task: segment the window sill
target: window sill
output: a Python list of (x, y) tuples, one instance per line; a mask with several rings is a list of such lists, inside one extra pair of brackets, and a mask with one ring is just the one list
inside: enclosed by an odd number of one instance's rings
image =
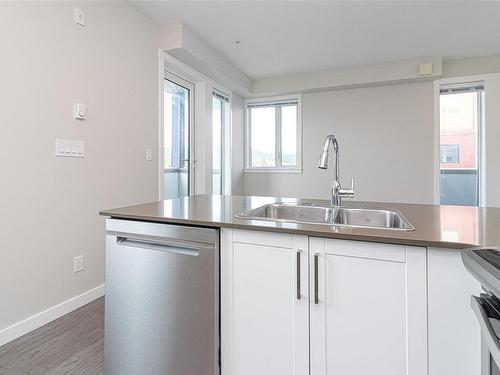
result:
[(244, 170), (244, 173), (258, 173), (277, 174), (302, 174), (303, 170), (300, 168), (248, 168)]

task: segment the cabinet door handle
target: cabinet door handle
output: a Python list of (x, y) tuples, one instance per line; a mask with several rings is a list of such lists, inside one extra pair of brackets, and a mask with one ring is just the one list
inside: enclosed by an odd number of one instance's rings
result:
[(315, 253), (314, 258), (314, 304), (318, 304), (319, 303), (318, 290), (318, 267), (319, 253)]
[(296, 271), (297, 285), (296, 296), (297, 300), (300, 300), (301, 298), (301, 255), (302, 251), (300, 250), (298, 250), (296, 254), (296, 267), (297, 267)]

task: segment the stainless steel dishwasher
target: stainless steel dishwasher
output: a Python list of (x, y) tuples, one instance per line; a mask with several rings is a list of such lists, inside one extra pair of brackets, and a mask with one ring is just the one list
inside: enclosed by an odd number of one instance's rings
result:
[(115, 219), (106, 219), (106, 287), (105, 310), (105, 375), (111, 375), (196, 375), (219, 374), (219, 231), (214, 229)]

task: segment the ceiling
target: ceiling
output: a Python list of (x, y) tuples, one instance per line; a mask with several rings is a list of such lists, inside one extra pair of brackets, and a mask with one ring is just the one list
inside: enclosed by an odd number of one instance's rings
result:
[(406, 59), (433, 55), (442, 56), (446, 59), (500, 54), (500, 1), (321, 1), (139, 1), (131, 0), (131, 4), (161, 25), (174, 21), (182, 22), (251, 78), (255, 78)]

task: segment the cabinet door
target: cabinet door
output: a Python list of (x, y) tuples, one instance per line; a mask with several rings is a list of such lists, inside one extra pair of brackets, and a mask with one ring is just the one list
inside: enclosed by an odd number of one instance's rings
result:
[(429, 375), (479, 375), (481, 371), (480, 329), (476, 318), (471, 308), (471, 295), (482, 293), (481, 284), (464, 268), (459, 250), (428, 248), (428, 305), (429, 327)]
[(308, 237), (271, 233), (235, 230), (224, 230), (222, 244), (222, 266), (221, 270), (222, 300), (221, 318), (222, 322), (221, 342), (222, 348), (222, 374), (246, 375), (307, 374), (309, 370), (308, 331)]
[(425, 374), (427, 370), (426, 273), (426, 249), (385, 244), (310, 238), (311, 288), (311, 374), (337, 374), (341, 375), (354, 374)]

